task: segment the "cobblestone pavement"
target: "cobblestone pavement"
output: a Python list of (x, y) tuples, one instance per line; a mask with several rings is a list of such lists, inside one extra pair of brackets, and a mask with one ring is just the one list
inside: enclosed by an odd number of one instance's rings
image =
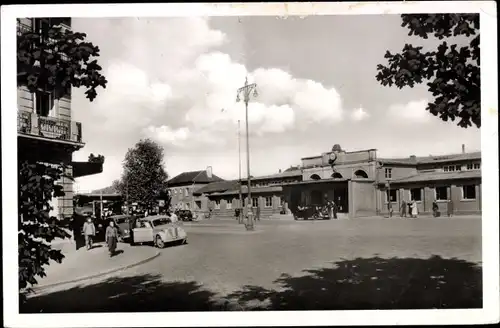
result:
[[(236, 221), (214, 220), (185, 224), (188, 235), (189, 244), (163, 249), (159, 258), (145, 264), (108, 277), (90, 280), (76, 286), (51, 291), (32, 300), (26, 311), (62, 312), (67, 311), (157, 311), (271, 309), (337, 309), (481, 307), (481, 219), (477, 217), (464, 218), (400, 219), (373, 218), (331, 221), (257, 221), (256, 231), (248, 233)], [(72, 300), (72, 295), (78, 295), (79, 302)]]

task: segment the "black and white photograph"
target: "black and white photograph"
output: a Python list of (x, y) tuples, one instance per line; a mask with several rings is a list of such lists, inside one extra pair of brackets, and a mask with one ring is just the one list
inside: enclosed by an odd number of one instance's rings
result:
[[(4, 313), (8, 327), (111, 326), (198, 326), (494, 323), (499, 321), (498, 176), (498, 92), (496, 22), (496, 3), (488, 1), (436, 2), (339, 3), (105, 4), (2, 6), (2, 130)], [(60, 315), (75, 314), (70, 323)], [(368, 317), (359, 310), (375, 310)]]

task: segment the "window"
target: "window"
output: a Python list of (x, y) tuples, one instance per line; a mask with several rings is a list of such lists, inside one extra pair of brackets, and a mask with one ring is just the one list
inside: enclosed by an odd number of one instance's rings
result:
[(388, 179), (392, 179), (392, 168), (385, 168), (385, 178)]
[(226, 203), (226, 209), (232, 209), (232, 201), (234, 200), (230, 199), (232, 200), (227, 200)]
[[(451, 165), (449, 166), (444, 166), (443, 169), (445, 172), (454, 172), (456, 168), (457, 167), (461, 167), (457, 165), (458, 166)], [(459, 169), (461, 168), (457, 169), (457, 170), (461, 170)]]
[(214, 205), (215, 209), (220, 209), (220, 200), (215, 200), (215, 207)]
[(185, 193), (184, 194), (185, 196), (189, 196), (189, 189), (187, 188), (185, 188)]
[(413, 201), (417, 201), (417, 202), (422, 200), (422, 189), (420, 188), (413, 188), (411, 189), (410, 190), (410, 200)]
[(436, 187), (435, 190), (435, 199), (438, 200), (447, 200), (448, 198), (448, 191), (447, 187), (441, 186), (443, 187)]
[(54, 103), (54, 99), (53, 94), (42, 91), (37, 91), (35, 94), (35, 110), (38, 115), (45, 117), (49, 116), (51, 110), (52, 110)]
[(259, 204), (258, 199), (259, 198), (252, 198), (252, 207), (258, 207)]
[(472, 200), (476, 199), (476, 190), (475, 185), (464, 185), (466, 186), (462, 186), (463, 198), (463, 199), (468, 200)]
[(473, 168), (473, 164), (472, 163), (468, 163), (466, 167), (467, 170), (472, 170)]
[(461, 165), (456, 165), (455, 167), (456, 171), (461, 171)]
[(397, 200), (397, 190), (393, 189), (389, 190), (386, 190), (386, 202), (389, 202), (390, 199), (390, 202), (396, 202)]
[(272, 207), (272, 196), (269, 196), (265, 197), (265, 207), (269, 208)]
[(475, 170), (479, 170), (481, 166), (480, 163), (474, 163), (473, 166), (474, 171)]

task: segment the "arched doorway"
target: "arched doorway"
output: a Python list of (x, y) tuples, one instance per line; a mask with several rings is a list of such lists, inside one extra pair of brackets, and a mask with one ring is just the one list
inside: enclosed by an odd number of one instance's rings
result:
[(363, 170), (357, 170), (354, 174), (356, 178), (362, 178), (367, 179), (368, 177), (367, 173)]
[(336, 172), (331, 175), (331, 177), (335, 179), (343, 179), (343, 177), (340, 173)]
[(314, 174), (309, 177), (313, 180), (321, 180), (321, 178), (318, 174)]

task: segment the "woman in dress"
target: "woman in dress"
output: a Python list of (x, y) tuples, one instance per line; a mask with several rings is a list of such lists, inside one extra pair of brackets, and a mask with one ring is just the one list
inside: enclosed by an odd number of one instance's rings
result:
[(418, 210), (416, 201), (413, 201), (411, 207), (411, 215), (413, 218), (417, 218), (418, 214)]
[(118, 231), (116, 227), (114, 226), (114, 222), (110, 219), (109, 225), (106, 230), (105, 236), (106, 240), (105, 240), (108, 246), (110, 256), (114, 256), (117, 245), (118, 237)]

